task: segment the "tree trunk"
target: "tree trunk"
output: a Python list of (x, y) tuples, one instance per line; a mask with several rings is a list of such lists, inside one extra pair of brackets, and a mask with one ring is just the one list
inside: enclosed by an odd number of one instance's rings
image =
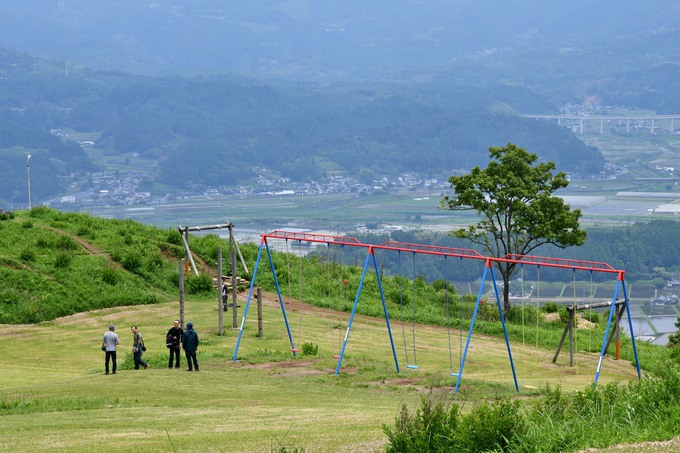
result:
[(509, 300), (510, 288), (509, 279), (509, 275), (502, 275), (503, 279), (503, 299), (504, 315), (507, 320), (507, 318), (511, 309), (511, 305)]

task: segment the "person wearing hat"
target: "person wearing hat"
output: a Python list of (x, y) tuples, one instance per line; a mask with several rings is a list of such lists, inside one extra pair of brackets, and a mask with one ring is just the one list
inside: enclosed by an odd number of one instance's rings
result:
[(102, 344), (102, 348), (105, 352), (105, 374), (108, 375), (109, 373), (109, 364), (112, 360), (112, 374), (116, 374), (117, 368), (116, 348), (119, 343), (119, 338), (115, 332), (115, 326), (111, 324), (108, 331), (104, 334)]
[(182, 346), (185, 352), (186, 357), (188, 365), (188, 371), (192, 371), (195, 367), (195, 371), (199, 371), (199, 367), (196, 356), (197, 351), (199, 344), (199, 339), (197, 333), (193, 329), (193, 323), (189, 321), (186, 325), (186, 329), (182, 336)]

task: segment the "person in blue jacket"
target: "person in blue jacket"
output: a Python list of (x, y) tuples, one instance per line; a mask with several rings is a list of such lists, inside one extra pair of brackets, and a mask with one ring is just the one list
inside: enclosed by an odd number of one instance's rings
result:
[(184, 350), (188, 365), (188, 371), (194, 370), (199, 371), (199, 367), (196, 356), (197, 351), (199, 344), (199, 339), (197, 333), (193, 329), (193, 322), (188, 322), (182, 336), (182, 346)]

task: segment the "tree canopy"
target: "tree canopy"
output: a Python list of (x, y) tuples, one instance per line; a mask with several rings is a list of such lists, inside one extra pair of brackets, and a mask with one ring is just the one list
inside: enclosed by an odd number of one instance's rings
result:
[[(563, 199), (553, 195), (557, 190), (567, 187), (569, 183), (564, 172), (556, 172), (556, 166), (552, 161), (538, 162), (538, 156), (510, 143), (506, 147), (489, 147), (490, 160), (486, 168), (475, 167), (466, 175), (449, 177), (449, 182), (455, 193), (451, 196), (444, 196), (439, 203), (441, 208), (454, 211), (465, 210), (475, 210), (480, 216), (479, 222), (451, 232), (457, 237), (467, 239), (479, 245), (491, 256), (498, 257), (509, 255), (526, 255), (542, 245), (549, 244), (562, 248), (574, 245), (582, 245), (586, 238), (586, 232), (580, 228), (579, 219), (582, 214), (580, 210), (571, 210), (570, 206), (565, 204)], [(503, 278), (503, 296), (506, 313), (511, 307), (509, 300), (509, 281), (517, 266), (517, 262), (498, 262), (497, 266)]]

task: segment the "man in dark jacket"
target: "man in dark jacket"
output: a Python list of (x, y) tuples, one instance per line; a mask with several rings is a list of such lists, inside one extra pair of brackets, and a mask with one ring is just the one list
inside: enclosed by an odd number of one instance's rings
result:
[(180, 368), (180, 350), (182, 345), (181, 341), (183, 333), (182, 329), (179, 326), (179, 321), (175, 319), (174, 325), (168, 332), (166, 338), (166, 345), (169, 349), (170, 354), (169, 357), (168, 368), (172, 369), (173, 365), (173, 357), (175, 364), (175, 368)]
[(188, 371), (192, 371), (194, 367), (196, 371), (199, 371), (199, 364), (198, 366), (196, 355), (199, 344), (199, 339), (197, 333), (193, 329), (193, 323), (189, 322), (186, 326), (186, 329), (183, 334), (181, 340), (183, 349), (184, 349), (188, 365)]

